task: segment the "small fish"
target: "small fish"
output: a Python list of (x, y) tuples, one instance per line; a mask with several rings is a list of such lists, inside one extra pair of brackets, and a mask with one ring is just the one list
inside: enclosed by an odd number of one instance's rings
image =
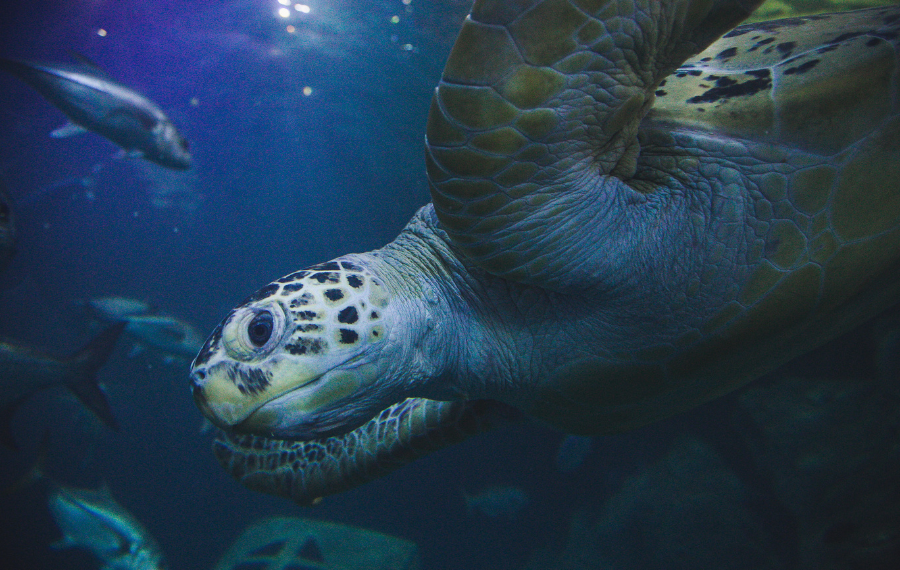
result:
[(193, 359), (199, 351), (206, 339), (202, 336), (195, 327), (179, 319), (167, 316), (138, 314), (125, 316), (126, 331), (141, 341), (164, 352), (177, 356)]
[(512, 519), (529, 504), (529, 498), (526, 492), (519, 486), (501, 485), (486, 488), (474, 494), (463, 493), (466, 506), (469, 511), (477, 510), (490, 517)]
[(591, 452), (593, 438), (588, 436), (580, 436), (568, 434), (563, 438), (557, 451), (555, 461), (558, 469), (563, 472), (569, 472), (573, 471), (582, 464)]
[(68, 358), (58, 358), (46, 355), (26, 347), (0, 342), (0, 442), (11, 448), (15, 447), (11, 429), (12, 417), (18, 405), (39, 390), (62, 384), (69, 388), (81, 402), (111, 428), (118, 430), (118, 426), (106, 397), (98, 385), (96, 377), (97, 373), (109, 357), (125, 327), (125, 323), (117, 323), (100, 332), (88, 344)]
[(127, 319), (129, 317), (148, 314), (154, 310), (153, 305), (149, 302), (128, 297), (118, 296), (104, 296), (91, 298), (87, 302), (87, 306), (94, 311), (99, 318), (108, 321), (118, 321)]
[(12, 209), (12, 204), (10, 199), (6, 192), (5, 184), (0, 180), (0, 272), (4, 269), (16, 251), (16, 237), (15, 222)]
[(191, 166), (191, 157), (188, 144), (165, 113), (148, 98), (109, 77), (107, 73), (83, 56), (73, 54), (78, 64), (44, 64), (4, 58), (0, 58), (0, 69), (10, 73), (27, 83), (66, 115), (71, 122), (50, 134), (57, 138), (67, 137), (89, 130), (101, 135), (121, 147), (126, 154), (143, 158), (165, 167), (183, 171)]
[(114, 499), (110, 491), (105, 485), (97, 490), (81, 489), (58, 485), (54, 485), (48, 499), (48, 506), (63, 535), (52, 547), (57, 548), (79, 547), (90, 550), (104, 565), (104, 570), (162, 570), (169, 567), (158, 544), (141, 523)]

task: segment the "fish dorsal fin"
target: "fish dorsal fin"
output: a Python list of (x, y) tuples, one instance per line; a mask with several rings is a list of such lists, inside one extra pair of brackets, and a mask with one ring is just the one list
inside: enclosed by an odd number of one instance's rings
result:
[(98, 75), (102, 76), (106, 78), (110, 78), (108, 72), (101, 67), (95, 62), (83, 54), (73, 50), (69, 50), (70, 57), (79, 63), (89, 68)]

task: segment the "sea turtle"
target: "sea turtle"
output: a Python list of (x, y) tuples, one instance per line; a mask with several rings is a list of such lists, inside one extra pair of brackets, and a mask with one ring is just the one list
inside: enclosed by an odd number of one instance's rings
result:
[(432, 102), (427, 124), (426, 159), (432, 203), (420, 209), (395, 241), (371, 253), (349, 255), (288, 275), (262, 288), (232, 311), (212, 334), (192, 365), (192, 395), (205, 416), (228, 433), (213, 446), (219, 459), (243, 484), (305, 503), (361, 482), (519, 412), (575, 434), (605, 434), (642, 426), (723, 395), (900, 301), (900, 6), (735, 26), (759, 4), (756, 0), (477, 0), (462, 28)]

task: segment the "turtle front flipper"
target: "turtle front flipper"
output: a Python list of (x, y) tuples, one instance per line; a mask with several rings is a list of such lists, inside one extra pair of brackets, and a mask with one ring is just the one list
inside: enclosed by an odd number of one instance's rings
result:
[(418, 398), (410, 398), (386, 409), (367, 423), (344, 435), (306, 441), (291, 441), (248, 435), (221, 434), (214, 444), (214, 453), (221, 464), (230, 474), (250, 489), (291, 499), (301, 505), (311, 505), (323, 497), (347, 490), (382, 476), (424, 455), (464, 440), (471, 436), (491, 429), (501, 424), (518, 420), (523, 415), (515, 409), (498, 402), (487, 400), (443, 402)]
[[(637, 127), (652, 105), (657, 84), (687, 59), (703, 49), (748, 16), (761, 1), (706, 0), (610, 2), (601, 0), (539, 0), (507, 3), (485, 0), (476, 2), (451, 53), (430, 109), (427, 128), (427, 165), (435, 211), (452, 241), (478, 266), (502, 277), (557, 290), (572, 290), (591, 286), (635, 262), (630, 240), (640, 240), (655, 216), (634, 208), (646, 202), (647, 187), (627, 184), (637, 168)], [(614, 234), (619, 243), (597, 248), (595, 235)]]

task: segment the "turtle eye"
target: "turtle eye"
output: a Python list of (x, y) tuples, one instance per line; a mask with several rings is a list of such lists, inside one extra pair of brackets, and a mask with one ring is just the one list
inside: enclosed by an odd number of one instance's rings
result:
[(248, 338), (253, 345), (257, 347), (263, 347), (272, 335), (274, 320), (272, 314), (268, 311), (264, 311), (257, 314), (249, 323), (247, 329)]

